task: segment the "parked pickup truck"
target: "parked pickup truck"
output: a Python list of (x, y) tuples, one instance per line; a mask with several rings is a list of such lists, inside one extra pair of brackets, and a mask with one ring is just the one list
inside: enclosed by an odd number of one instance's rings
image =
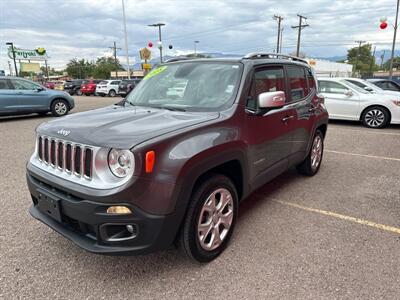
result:
[(227, 246), (235, 227), (239, 205), (249, 194), (294, 165), (301, 173), (312, 177), (320, 169), (323, 153), (324, 138), (327, 132), (328, 116), (323, 99), (317, 93), (317, 84), (311, 68), (302, 59), (276, 54), (256, 53), (235, 59), (199, 59), (168, 62), (150, 72), (126, 98), (115, 105), (86, 112), (78, 113), (42, 124), (37, 129), (36, 149), (27, 165), (27, 180), (32, 200), (31, 215), (49, 226), (84, 249), (99, 254), (142, 254), (164, 249), (175, 243), (188, 256), (200, 262), (209, 262), (218, 256)]

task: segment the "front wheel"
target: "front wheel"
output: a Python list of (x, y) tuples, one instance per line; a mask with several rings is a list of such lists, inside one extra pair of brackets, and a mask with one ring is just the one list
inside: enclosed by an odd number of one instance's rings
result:
[(302, 174), (308, 176), (313, 176), (318, 172), (322, 162), (324, 146), (324, 137), (321, 131), (317, 130), (314, 136), (312, 145), (309, 153), (305, 160), (299, 165), (297, 166), (297, 170)]
[(110, 90), (108, 95), (111, 97), (115, 97), (116, 96), (116, 92), (114, 90)]
[(210, 262), (221, 254), (226, 247), (231, 237), (237, 217), (238, 203), (238, 197), (236, 189), (231, 180), (225, 176), (221, 175), (214, 175), (205, 180), (193, 193), (187, 214), (179, 236), (178, 245), (184, 254), (193, 259), (199, 262)]
[(68, 114), (69, 110), (69, 108), (68, 104), (65, 100), (61, 99), (57, 99), (52, 103), (51, 108), (52, 115), (56, 117), (60, 117), (65, 115)]
[(389, 119), (389, 115), (388, 111), (384, 108), (377, 106), (373, 107), (371, 107), (366, 109), (363, 114), (362, 117), (362, 121), (364, 125), (365, 126), (371, 128), (383, 128), (388, 125)]

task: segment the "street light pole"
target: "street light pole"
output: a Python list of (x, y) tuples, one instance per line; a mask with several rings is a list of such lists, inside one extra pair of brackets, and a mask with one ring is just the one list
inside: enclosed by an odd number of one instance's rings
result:
[(197, 40), (195, 41), (194, 42), (194, 53), (196, 57), (197, 54), (197, 44), (200, 42)]
[(162, 52), (162, 40), (161, 27), (166, 25), (163, 23), (158, 23), (154, 24), (151, 24), (147, 26), (154, 27), (158, 27), (159, 35), (159, 42), (160, 58), (160, 62), (163, 63)]
[(130, 74), (129, 57), (128, 43), (127, 36), (126, 22), (125, 9), (124, 4), (124, 0), (121, 0), (122, 2), (123, 17), (124, 31), (125, 40), (126, 56), (127, 65), (128, 79), (130, 79)]
[(399, 8), (400, 4), (400, 0), (397, 1), (397, 6), (395, 22), (394, 27), (394, 33), (392, 49), (390, 64), (389, 73), (389, 79), (392, 80), (393, 76), (393, 70), (394, 58), (396, 41), (398, 25)]
[(15, 70), (15, 76), (18, 77), (18, 71), (16, 61), (15, 51), (13, 42), (8, 42), (5, 44), (11, 46), (12, 54), (13, 54), (13, 58)]

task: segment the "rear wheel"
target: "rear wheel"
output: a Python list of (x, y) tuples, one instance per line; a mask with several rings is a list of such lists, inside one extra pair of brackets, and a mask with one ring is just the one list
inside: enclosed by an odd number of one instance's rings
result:
[(69, 108), (68, 104), (65, 100), (61, 99), (57, 99), (52, 103), (51, 108), (52, 115), (56, 117), (60, 117), (65, 115), (68, 114), (69, 110)]
[(321, 131), (317, 130), (314, 136), (312, 145), (309, 153), (305, 160), (300, 164), (297, 167), (298, 171), (302, 174), (308, 176), (314, 176), (319, 170), (322, 160), (323, 156), (324, 144), (324, 137)]
[(236, 188), (230, 179), (222, 175), (214, 175), (205, 181), (194, 191), (184, 223), (179, 236), (178, 245), (182, 252), (191, 258), (200, 262), (208, 262), (219, 256), (225, 249), (231, 237), (236, 220), (238, 207), (238, 198)]
[(390, 117), (389, 112), (385, 108), (377, 106), (367, 108), (363, 113), (362, 118), (363, 125), (370, 128), (383, 128), (388, 125)]
[(116, 92), (114, 90), (110, 90), (108, 94), (110, 97), (115, 97), (116, 96)]

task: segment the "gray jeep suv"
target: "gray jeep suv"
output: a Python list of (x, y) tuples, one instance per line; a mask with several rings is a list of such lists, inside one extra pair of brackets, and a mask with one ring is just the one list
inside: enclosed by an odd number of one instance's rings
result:
[(311, 68), (301, 59), (277, 54), (258, 53), (235, 59), (199, 59), (168, 62), (149, 73), (127, 98), (113, 106), (76, 114), (42, 124), (37, 129), (36, 149), (27, 166), (27, 180), (33, 203), (30, 209), (31, 215), (49, 226), (84, 249), (101, 254), (141, 254), (164, 249), (175, 243), (188, 256), (200, 262), (207, 262), (218, 256), (225, 248), (232, 234), (236, 222), (239, 202), (270, 180), (295, 165), (302, 174), (311, 176), (317, 173), (321, 164), (324, 138), (327, 130), (328, 116), (322, 98), (317, 95), (317, 84)]

